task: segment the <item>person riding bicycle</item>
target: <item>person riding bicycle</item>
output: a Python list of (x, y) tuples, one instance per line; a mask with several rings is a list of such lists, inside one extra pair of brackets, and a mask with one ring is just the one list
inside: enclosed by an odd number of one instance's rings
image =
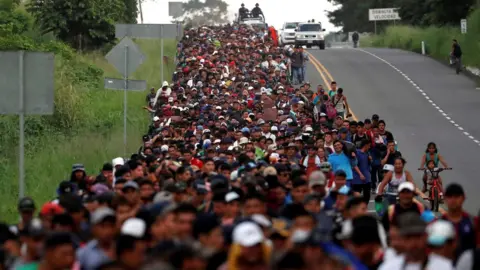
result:
[(247, 15), (249, 11), (246, 7), (245, 9), (245, 6), (242, 2), (241, 7), (239, 10), (239, 16), (240, 20), (242, 20), (247, 17)]
[(261, 14), (263, 17), (263, 13), (262, 11), (260, 7), (259, 9), (259, 5), (260, 4), (256, 3), (254, 8), (251, 11), (252, 17), (254, 18), (258, 18)]
[(425, 169), (424, 170), (424, 185), (428, 187), (432, 185), (433, 184), (433, 180), (436, 179), (438, 180), (437, 184), (440, 191), (439, 195), (442, 200), (443, 198), (443, 184), (442, 180), (437, 171), (435, 171), (436, 166), (434, 160), (429, 160), (426, 165)]
[[(438, 153), (438, 149), (435, 143), (434, 142), (430, 142), (427, 146), (425, 153), (422, 157), (420, 167), (418, 167), (422, 169), (427, 167), (429, 161), (433, 161), (434, 168), (438, 168), (440, 164), (445, 168), (449, 167), (443, 158), (444, 157), (439, 154)], [(426, 192), (427, 188), (427, 170), (425, 170), (423, 178), (423, 192)]]
[(409, 182), (413, 183), (413, 177), (409, 171), (405, 170), (405, 166), (406, 162), (404, 158), (399, 157), (395, 159), (393, 166), (394, 166), (394, 171), (389, 171), (385, 174), (383, 179), (379, 186), (378, 191), (378, 196), (382, 196), (384, 192), (385, 187), (387, 187), (386, 191), (387, 199), (389, 205), (396, 203), (396, 199), (398, 195), (398, 189), (399, 185), (405, 182)]

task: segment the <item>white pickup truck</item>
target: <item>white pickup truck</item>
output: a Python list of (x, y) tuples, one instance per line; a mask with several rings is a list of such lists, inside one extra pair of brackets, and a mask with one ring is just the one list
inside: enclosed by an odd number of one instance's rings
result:
[(285, 22), (283, 26), (280, 30), (280, 33), (279, 37), (280, 45), (294, 44), (295, 42), (295, 30), (297, 27), (299, 23), (297, 22)]
[(294, 45), (305, 46), (310, 49), (313, 46), (318, 46), (320, 50), (325, 50), (325, 42), (324, 35), (325, 29), (322, 29), (321, 23), (300, 23), (295, 31), (295, 40)]

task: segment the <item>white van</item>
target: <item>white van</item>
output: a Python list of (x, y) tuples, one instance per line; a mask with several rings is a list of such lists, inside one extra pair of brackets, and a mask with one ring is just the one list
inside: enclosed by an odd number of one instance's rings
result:
[(295, 45), (305, 46), (310, 49), (313, 46), (318, 46), (321, 50), (325, 50), (325, 42), (324, 35), (325, 29), (322, 29), (321, 23), (300, 23), (296, 29), (295, 34)]
[(299, 23), (297, 22), (285, 22), (283, 26), (280, 30), (282, 30), (280, 32), (279, 39), (280, 45), (294, 44), (295, 42), (295, 30), (298, 26)]

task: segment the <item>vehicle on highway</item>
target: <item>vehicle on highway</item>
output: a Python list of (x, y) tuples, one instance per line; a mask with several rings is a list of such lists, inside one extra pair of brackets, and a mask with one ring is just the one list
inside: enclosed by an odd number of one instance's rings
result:
[(281, 29), (280, 36), (280, 43), (281, 45), (294, 44), (295, 42), (296, 27), (297, 28), (299, 24), (299, 22), (285, 22)]
[(321, 23), (317, 22), (318, 23), (303, 23), (299, 24), (295, 32), (295, 40), (294, 44), (300, 46), (305, 46), (310, 49), (312, 46), (318, 46), (320, 50), (325, 50), (325, 42), (324, 35), (325, 29), (323, 29)]
[(241, 21), (240, 24), (246, 25), (250, 25), (254, 27), (262, 28), (263, 29), (267, 29), (268, 27), (268, 26), (265, 22), (262, 17), (256, 18), (252, 18), (248, 17), (250, 18), (246, 18)]

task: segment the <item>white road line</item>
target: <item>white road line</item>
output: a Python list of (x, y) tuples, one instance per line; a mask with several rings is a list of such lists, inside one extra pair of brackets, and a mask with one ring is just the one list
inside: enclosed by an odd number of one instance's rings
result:
[[(433, 107), (444, 116), (446, 120), (447, 120), (451, 123), (461, 131), (464, 131), (464, 128), (459, 125), (454, 121), (435, 103), (433, 101), (425, 92), (424, 90), (420, 88), (418, 84), (416, 83), (409, 77), (403, 72), (395, 66), (386, 60), (368, 51), (361, 49), (356, 49), (370, 55), (374, 57), (383, 62), (399, 73), (401, 75), (418, 91), (424, 96), (426, 100), (430, 102)], [(477, 140), (467, 132), (463, 132), (463, 134), (477, 144), (480, 145), (480, 141)], [(475, 89), (480, 90), (480, 87)]]

